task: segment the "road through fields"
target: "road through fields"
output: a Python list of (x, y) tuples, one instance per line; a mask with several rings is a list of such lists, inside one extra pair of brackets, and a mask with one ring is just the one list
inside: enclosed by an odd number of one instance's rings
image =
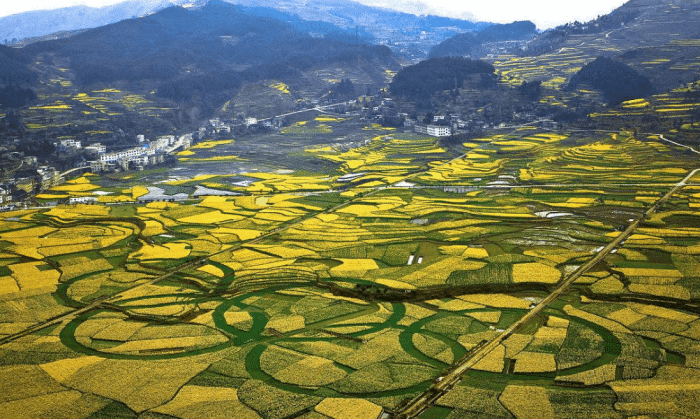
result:
[[(188, 262), (174, 268), (167, 272), (148, 281), (123, 290), (108, 297), (89, 303), (84, 307), (75, 309), (56, 317), (42, 321), (19, 332), (3, 337), (0, 341), (0, 346), (43, 329), (72, 319), (80, 315), (98, 308), (104, 303), (113, 303), (119, 300), (125, 293), (156, 284), (174, 275), (197, 265), (208, 258), (227, 252), (235, 250), (247, 245), (255, 244), (269, 237), (289, 229), (302, 223), (308, 219), (324, 213), (331, 213), (351, 204), (357, 200), (377, 193), (383, 189), (379, 188), (360, 194), (353, 198), (329, 208), (309, 214), (285, 226), (277, 228), (267, 232), (256, 238), (230, 246), (226, 246), (222, 249), (194, 261)], [(416, 172), (408, 174), (402, 179), (404, 181), (436, 168), (427, 168)], [(465, 153), (436, 167), (437, 168), (444, 166), (452, 162), (467, 157)], [(540, 121), (535, 121), (516, 128), (511, 134), (521, 127), (532, 125)], [(318, 110), (339, 105), (338, 104), (314, 108)]]
[(613, 250), (621, 245), (626, 239), (630, 237), (642, 221), (653, 214), (659, 208), (672, 196), (686, 185), (687, 183), (700, 169), (699, 168), (692, 171), (645, 212), (643, 216), (633, 222), (613, 240), (586, 263), (580, 267), (560, 283), (556, 289), (526, 314), (509, 327), (496, 335), (485, 344), (478, 348), (467, 357), (452, 365), (448, 372), (437, 380), (427, 391), (414, 399), (393, 417), (400, 419), (415, 418), (428, 408), (437, 399), (448, 392), (451, 387), (458, 383), (464, 373), (473, 367), (488, 354), (519, 329), (541, 313), (554, 301), (564, 294), (575, 281), (602, 260)]

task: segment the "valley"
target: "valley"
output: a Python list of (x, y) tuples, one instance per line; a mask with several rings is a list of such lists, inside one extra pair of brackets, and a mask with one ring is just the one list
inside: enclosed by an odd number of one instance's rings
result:
[[(0, 416), (9, 418), (148, 419), (196, 418), (335, 419), (362, 418), (647, 418), (692, 417), (700, 392), (700, 184), (696, 49), (700, 34), (684, 33), (637, 38), (640, 31), (668, 33), (667, 24), (694, 17), (698, 7), (679, 0), (667, 0), (660, 6), (633, 0), (606, 18), (547, 31), (498, 53), (502, 42), (479, 44), (484, 62), (454, 57), (417, 66), (410, 58), (375, 45), (360, 46), (307, 36), (283, 26), (247, 36), (244, 50), (231, 38), (174, 59), (176, 74), (151, 66), (140, 80), (110, 79), (74, 65), (89, 55), (66, 40), (26, 47), (37, 96), (24, 106), (2, 109), (3, 183), (13, 199), (0, 212), (0, 383), (10, 391), (0, 397)], [(299, 44), (274, 65), (262, 58), (225, 60), (210, 51), (236, 55), (268, 42), (276, 29), (290, 36), (279, 45)], [(194, 11), (173, 10), (121, 24), (133, 28), (173, 18), (214, 21), (205, 7), (236, 14), (217, 1)], [(49, 165), (66, 175), (23, 189), (22, 171)], [(158, 148), (163, 161), (118, 160), (99, 165), (111, 153)], [(639, 75), (637, 85), (612, 91), (596, 75), (607, 70), (620, 87)], [(149, 63), (163, 57), (154, 44), (133, 46), (147, 55)], [(544, 53), (512, 55), (522, 44), (543, 49)], [(652, 88), (642, 97), (633, 96), (646, 79)], [(327, 47), (334, 53), (298, 64)], [(107, 39), (120, 25), (93, 32)], [(129, 57), (114, 61), (112, 69), (139, 60)], [(100, 44), (85, 31), (79, 41)]]

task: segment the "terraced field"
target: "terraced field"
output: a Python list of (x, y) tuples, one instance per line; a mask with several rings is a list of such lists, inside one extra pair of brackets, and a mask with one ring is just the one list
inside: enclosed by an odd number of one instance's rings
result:
[[(177, 417), (348, 418), (400, 411), (402, 404), (426, 391), (449, 366), (511, 325), (648, 209), (698, 164), (689, 151), (652, 137), (633, 138), (633, 134), (554, 133), (525, 128), (503, 135), (471, 140), (448, 150), (435, 139), (368, 127), (364, 141), (324, 147), (308, 145), (305, 154), (327, 161), (332, 170), (321, 173), (286, 170), (204, 175), (157, 184), (140, 184), (140, 180), (83, 176), (47, 192), (46, 197), (96, 196), (101, 203), (4, 213), (0, 226), (0, 326), (0, 376), (5, 387), (19, 389), (0, 400), (3, 417)], [(457, 386), (439, 398), (421, 417), (528, 416), (533, 409), (552, 417), (650, 415), (690, 409), (697, 398), (700, 238), (697, 229), (700, 188), (693, 178), (639, 225), (623, 245), (575, 282), (570, 291), (505, 340), (467, 372)], [(237, 142), (206, 143), (192, 153), (235, 147)], [(185, 200), (170, 203), (172, 194), (181, 194)], [(659, 398), (659, 404), (643, 403), (649, 397)], [(340, 124), (325, 119), (311, 124)]]
[[(85, 174), (36, 197), (51, 207), (0, 213), (0, 383), (10, 391), (0, 397), (1, 418), (270, 418), (339, 419), (391, 417), (427, 393), (419, 418), (530, 417), (656, 418), (693, 416), (700, 392), (700, 176), (679, 184), (699, 164), (691, 146), (697, 141), (698, 82), (690, 82), (700, 66), (697, 40), (680, 33), (694, 15), (680, 8), (685, 2), (669, 0), (672, 5), (660, 20), (643, 13), (633, 22), (602, 33), (569, 36), (561, 47), (538, 57), (494, 56), (494, 65), (505, 86), (541, 79), (545, 91), (541, 100), (555, 109), (602, 102), (599, 92), (562, 90), (571, 75), (599, 55), (618, 55), (641, 72), (664, 74), (662, 82), (680, 87), (591, 114), (591, 125), (612, 130), (550, 132), (529, 126), (456, 144), (317, 111), (296, 115), (291, 125), (266, 137), (207, 140), (180, 154), (178, 170), (101, 176)], [(145, 116), (169, 133), (174, 111), (145, 96), (112, 88), (82, 92), (73, 86), (71, 73), (50, 62), (38, 104), (22, 112), (32, 135), (61, 137), (65, 124), (81, 126), (95, 139), (109, 138), (112, 133), (95, 128), (121, 117)], [(319, 91), (318, 86), (292, 86), (274, 79), (245, 89), (218, 111), (231, 117), (260, 101), (263, 117), (291, 109), (297, 96)], [(443, 391), (430, 393), (454, 369), (478, 353), (480, 358)], [(597, 263), (550, 303), (547, 297), (590, 260)], [(329, 86), (350, 75), (338, 68), (319, 72)], [(55, 205), (56, 201), (73, 197), (95, 197), (96, 205)], [(624, 241), (598, 262), (595, 255), (624, 237)], [(537, 314), (512, 333), (509, 328), (529, 313)], [(654, 2), (636, 2), (641, 10), (657, 8)], [(499, 340), (484, 353), (485, 342)]]

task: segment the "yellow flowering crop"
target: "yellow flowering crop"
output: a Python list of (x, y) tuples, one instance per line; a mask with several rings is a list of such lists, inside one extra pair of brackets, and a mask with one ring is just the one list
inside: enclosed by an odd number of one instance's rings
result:
[(60, 276), (59, 272), (54, 269), (47, 269), (39, 270), (39, 267), (48, 268), (48, 265), (42, 262), (28, 262), (26, 263), (22, 263), (10, 265), (9, 268), (12, 272), (12, 276), (18, 283), (20, 291), (31, 289), (38, 289), (48, 287), (55, 287)]
[[(518, 418), (528, 418), (551, 419), (555, 417), (554, 412), (545, 388), (536, 386), (524, 386), (508, 385), (499, 397), (499, 401), (511, 412)], [(516, 369), (518, 364), (516, 362)]]
[(471, 294), (469, 295), (464, 295), (457, 297), (463, 300), (487, 306), (501, 308), (520, 308), (525, 309), (529, 308), (530, 304), (528, 301), (519, 298), (504, 294)]
[(513, 281), (516, 283), (524, 282), (553, 283), (557, 283), (561, 277), (561, 272), (553, 267), (539, 263), (522, 263), (513, 265)]
[(357, 277), (362, 277), (369, 270), (379, 269), (379, 267), (373, 259), (338, 259), (342, 264), (342, 265), (331, 268), (329, 272), (334, 276)]
[(504, 358), (506, 350), (505, 346), (499, 344), (499, 345), (487, 354), (480, 360), (474, 365), (473, 369), (478, 370), (491, 372), (495, 372), (499, 373), (503, 371), (504, 367)]
[(292, 364), (274, 374), (274, 376), (277, 380), (288, 383), (306, 386), (321, 386), (329, 384), (344, 378), (347, 374), (346, 372), (334, 365), (333, 361), (331, 360), (315, 356), (309, 356), (299, 361)]
[(274, 329), (282, 333), (302, 329), (305, 327), (305, 320), (303, 316), (299, 315), (287, 315), (289, 316), (274, 317), (268, 321), (266, 327)]
[(314, 408), (316, 411), (333, 419), (375, 419), (379, 417), (383, 409), (379, 406), (364, 399), (344, 398), (326, 398)]
[(181, 259), (187, 257), (190, 253), (189, 245), (185, 243), (167, 243), (161, 246), (159, 245), (152, 245), (144, 243), (143, 246), (133, 257), (141, 260), (164, 259)]

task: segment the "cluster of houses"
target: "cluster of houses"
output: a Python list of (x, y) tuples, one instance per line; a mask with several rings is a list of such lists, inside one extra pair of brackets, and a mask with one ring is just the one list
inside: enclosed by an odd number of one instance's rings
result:
[[(74, 171), (78, 172), (82, 169), (94, 172), (110, 170), (142, 170), (146, 167), (165, 163), (173, 152), (182, 149), (189, 149), (192, 143), (193, 134), (187, 134), (178, 137), (172, 136), (164, 136), (152, 141), (147, 141), (142, 134), (137, 137), (139, 145), (117, 150), (108, 151), (106, 146), (99, 143), (95, 143), (84, 147), (80, 140), (64, 139), (54, 143), (58, 152), (63, 154), (83, 156), (86, 160), (78, 162), (74, 168), (62, 173), (61, 171), (51, 166), (39, 165), (36, 156), (26, 156), (19, 152), (11, 152), (3, 155), (10, 167), (3, 170), (3, 180), (0, 184), (0, 208), (9, 209), (16, 207), (13, 202), (23, 201), (37, 192), (42, 192), (65, 182), (65, 176)], [(87, 197), (79, 197), (75, 200), (87, 201), (95, 198)]]
[(217, 134), (229, 134), (233, 133), (240, 134), (253, 131), (253, 132), (266, 129), (280, 128), (285, 125), (284, 118), (279, 117), (263, 119), (259, 119), (254, 117), (246, 117), (241, 120), (236, 121), (236, 123), (229, 121), (223, 121), (219, 118), (210, 119), (205, 126), (200, 127), (197, 134), (199, 140), (203, 139), (206, 135)]
[[(488, 129), (500, 129), (511, 128), (522, 122), (530, 123), (537, 120), (537, 116), (533, 114), (522, 115), (514, 115), (514, 120), (507, 124), (503, 122), (496, 124), (490, 123), (485, 120), (473, 119), (475, 120), (463, 120), (458, 115), (453, 115), (448, 119), (443, 115), (434, 116), (432, 122), (427, 124), (423, 123), (418, 123), (415, 119), (405, 118), (403, 123), (404, 127), (419, 133), (436, 137), (448, 137), (454, 134), (476, 132)], [(537, 124), (540, 128), (554, 130), (558, 129), (558, 124), (549, 118), (541, 118)]]
[(164, 163), (168, 155), (177, 150), (190, 148), (194, 134), (187, 134), (176, 138), (172, 135), (160, 137), (153, 141), (147, 141), (143, 135), (137, 136), (139, 145), (119, 150), (107, 151), (107, 147), (99, 143), (94, 144), (81, 148), (80, 141), (70, 140), (62, 140), (57, 144), (57, 148), (62, 151), (72, 151), (76, 152), (82, 150), (88, 155), (88, 160), (78, 163), (77, 168), (88, 168), (92, 171), (103, 171), (118, 168), (125, 170), (142, 170), (146, 167)]
[(36, 156), (6, 156), (19, 163), (17, 169), (12, 172), (12, 176), (5, 176), (4, 180), (0, 183), (0, 208), (4, 208), (11, 209), (15, 207), (14, 202), (21, 201), (32, 194), (37, 191), (43, 191), (55, 186), (59, 185), (65, 181), (59, 170), (50, 166), (38, 165)]

